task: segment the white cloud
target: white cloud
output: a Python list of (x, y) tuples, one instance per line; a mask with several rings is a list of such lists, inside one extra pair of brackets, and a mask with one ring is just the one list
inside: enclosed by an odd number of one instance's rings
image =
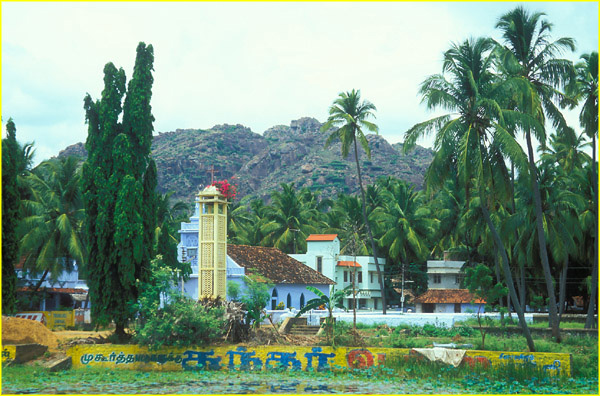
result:
[[(440, 71), (442, 54), (450, 42), (484, 34), (498, 36), (493, 27), (497, 17), (518, 3), (159, 3), (2, 3), (2, 116), (15, 118), (19, 141), (36, 140), (39, 161), (56, 154), (66, 145), (85, 140), (87, 131), (81, 102), (87, 91), (96, 99), (101, 95), (103, 65), (110, 61), (131, 75), (137, 42), (152, 43), (155, 49), (155, 79), (152, 102), (156, 132), (181, 128), (207, 128), (220, 123), (241, 123), (260, 133), (275, 124), (288, 124), (291, 119), (312, 115), (322, 121), (327, 117), (327, 109), (339, 92), (356, 88), (378, 108), (377, 121), (384, 137), (393, 142), (402, 141), (402, 133), (412, 125), (431, 116), (419, 103), (418, 85), (426, 76)], [(534, 3), (530, 8), (546, 10), (555, 27), (555, 36), (570, 35), (576, 37), (583, 52), (597, 48), (598, 37), (597, 4)], [(421, 144), (430, 145), (432, 140), (424, 140)]]

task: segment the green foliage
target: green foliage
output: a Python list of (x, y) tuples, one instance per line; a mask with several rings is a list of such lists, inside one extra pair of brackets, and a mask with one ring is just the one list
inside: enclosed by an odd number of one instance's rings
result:
[(215, 341), (223, 335), (224, 319), (224, 310), (206, 307), (181, 294), (174, 283), (175, 271), (164, 262), (162, 256), (158, 255), (151, 263), (150, 276), (147, 282), (138, 282), (139, 296), (138, 300), (130, 305), (129, 310), (134, 316), (137, 312), (139, 326), (136, 327), (134, 341), (143, 345), (148, 345), (152, 348), (159, 348), (163, 346), (184, 346), (205, 345)]
[(174, 274), (174, 270), (168, 266), (160, 255), (151, 261), (150, 271), (150, 275), (147, 281), (143, 282), (138, 281), (139, 296), (137, 300), (131, 303), (131, 310), (135, 316), (137, 314), (140, 323), (145, 323), (147, 319), (153, 316), (161, 308), (161, 301), (168, 301), (179, 294), (176, 286), (173, 282)]
[(392, 334), (399, 337), (446, 337), (450, 338), (458, 336), (465, 337), (472, 337), (476, 332), (471, 326), (462, 326), (448, 327), (429, 324), (424, 324), (423, 326), (402, 324), (395, 328)]
[(178, 346), (183, 347), (207, 345), (216, 341), (223, 336), (225, 324), (224, 311), (219, 308), (208, 308), (185, 296), (175, 295), (160, 309), (153, 312), (142, 327), (137, 330), (134, 338), (137, 343), (158, 349), (164, 346)]
[(343, 304), (343, 299), (350, 295), (352, 292), (352, 284), (343, 289), (336, 291), (334, 286), (331, 286), (329, 296), (328, 296), (315, 287), (309, 286), (306, 287), (308, 290), (317, 295), (317, 297), (310, 300), (305, 305), (295, 316), (299, 317), (303, 314), (313, 309), (318, 309), (323, 305), (328, 312), (328, 316), (322, 324), (327, 332), (327, 342), (332, 341), (332, 346), (335, 346), (335, 338), (333, 338), (336, 324), (333, 315), (333, 309), (338, 308), (346, 310)]
[[(101, 100), (94, 102), (88, 94), (84, 100), (88, 130), (86, 145), (88, 157), (83, 167), (82, 189), (87, 216), (87, 229), (90, 263), (88, 270), (92, 316), (95, 323), (106, 324), (114, 319), (117, 334), (123, 335), (125, 326), (132, 315), (128, 307), (138, 296), (138, 283), (146, 281), (153, 251), (153, 244), (156, 220), (156, 171), (154, 163), (149, 158), (154, 118), (151, 113), (150, 99), (151, 99), (153, 52), (152, 46), (139, 43), (134, 70), (126, 92), (124, 71), (109, 63), (104, 67), (104, 87)], [(122, 122), (118, 121), (123, 109)]]
[(465, 273), (465, 286), (478, 297), (484, 300), (489, 310), (493, 310), (500, 299), (507, 295), (507, 289), (499, 283), (494, 282), (490, 268), (482, 264), (478, 264), (475, 268), (466, 268)]
[(239, 283), (235, 282), (227, 282), (227, 296), (230, 300), (235, 301), (239, 301), (240, 295), (240, 290), (241, 288)]
[[(486, 266), (482, 264), (478, 264), (475, 268), (467, 268), (464, 282), (469, 291), (485, 301), (487, 309), (491, 311), (495, 310), (497, 302), (508, 293), (508, 289), (499, 283), (494, 283), (491, 270)], [(477, 314), (477, 318), (479, 325), (482, 341), (481, 348), (485, 350), (485, 341), (486, 331), (483, 326), (482, 322), (485, 321), (489, 327), (492, 323), (489, 317), (484, 316), (482, 321), (481, 310), (481, 304)]]
[(251, 273), (244, 277), (245, 288), (240, 300), (244, 305), (247, 312), (246, 315), (246, 324), (258, 328), (265, 317), (265, 308), (271, 296), (269, 292), (273, 285), (269, 280)]
[(19, 211), (21, 204), (21, 199), (17, 183), (17, 157), (19, 153), (19, 147), (16, 138), (16, 128), (12, 118), (7, 121), (6, 127), (7, 131), (7, 137), (2, 139), (2, 305), (3, 313), (10, 314), (16, 312), (16, 281), (17, 279), (14, 267), (18, 257), (19, 246), (16, 231), (19, 220)]
[[(33, 286), (32, 295), (37, 291), (48, 274), (55, 280), (65, 271), (69, 272), (74, 269), (72, 259), (76, 260), (80, 271), (85, 275), (86, 265), (86, 249), (83, 238), (83, 222), (85, 217), (80, 188), (81, 173), (78, 167), (78, 160), (74, 157), (62, 157), (43, 162), (23, 178), (29, 189), (29, 198), (22, 201), (23, 208), (22, 212), (23, 218), (18, 227), (21, 253), (26, 257), (23, 266), (30, 274), (43, 274)], [(32, 304), (29, 309), (33, 308)]]
[(531, 298), (530, 303), (531, 308), (539, 312), (543, 310), (546, 306), (547, 308), (547, 303), (548, 299), (541, 295), (536, 295)]
[(305, 199), (308, 193), (305, 189), (297, 193), (295, 188), (294, 183), (289, 184), (281, 183), (282, 191), (273, 191), (271, 196), (272, 200), (272, 205), (265, 207), (262, 213), (265, 219), (260, 228), (261, 234), (265, 235), (261, 243), (264, 246), (273, 246), (287, 253), (294, 253), (306, 250), (306, 238), (311, 234), (317, 233), (319, 211), (309, 201)]

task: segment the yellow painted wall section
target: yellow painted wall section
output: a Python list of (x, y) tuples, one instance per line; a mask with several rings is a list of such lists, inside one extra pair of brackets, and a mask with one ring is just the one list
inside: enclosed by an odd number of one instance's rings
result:
[(47, 319), (47, 327), (51, 329), (64, 328), (71, 326), (74, 326), (74, 311), (43, 311)]
[(2, 347), (1, 360), (3, 362), (4, 362), (8, 359), (14, 359), (15, 357), (16, 351), (16, 347), (13, 345), (7, 345)]
[(75, 325), (75, 317), (74, 310), (69, 311), (24, 311), (19, 313), (24, 314), (42, 313), (44, 316), (44, 324), (50, 329), (54, 329), (70, 327)]
[[(320, 370), (346, 368), (360, 369), (375, 366), (385, 366), (386, 360), (400, 357), (408, 359), (417, 353), (408, 349), (387, 348), (317, 347), (301, 347), (287, 346), (251, 347), (237, 346), (206, 348), (167, 348), (152, 351), (145, 347), (130, 345), (77, 345), (67, 350), (67, 355), (71, 356), (74, 369), (89, 366), (117, 368), (150, 371), (202, 370), (206, 369), (219, 370), (261, 370), (279, 368), (304, 370), (309, 369)], [(468, 350), (463, 359), (464, 364), (491, 366), (513, 362), (517, 364), (532, 364), (552, 373), (571, 375), (571, 354), (505, 352)]]

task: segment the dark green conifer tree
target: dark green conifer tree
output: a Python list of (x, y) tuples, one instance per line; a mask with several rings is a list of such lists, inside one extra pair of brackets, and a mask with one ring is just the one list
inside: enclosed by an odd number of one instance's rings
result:
[(19, 248), (16, 230), (19, 220), (20, 196), (17, 183), (18, 165), (17, 166), (19, 148), (16, 138), (16, 128), (12, 119), (9, 119), (6, 125), (7, 133), (7, 137), (2, 140), (2, 259), (2, 314), (9, 314), (14, 313), (16, 309), (16, 281), (15, 264), (18, 257), (18, 252)]
[[(122, 337), (128, 321), (131, 317), (130, 302), (137, 300), (139, 283), (147, 279), (153, 252), (152, 243), (148, 243), (148, 235), (152, 235), (156, 226), (156, 169), (153, 161), (149, 158), (154, 119), (151, 113), (151, 97), (153, 61), (153, 47), (140, 42), (138, 46), (133, 76), (125, 91), (126, 80), (124, 71), (109, 63), (104, 68), (104, 87), (101, 100), (94, 102), (88, 94), (84, 101), (88, 131), (86, 146), (88, 158), (83, 167), (83, 188), (87, 219), (87, 228), (90, 259), (88, 265), (90, 294), (93, 321), (98, 324), (106, 324), (113, 320), (116, 325), (116, 334)], [(122, 122), (118, 122), (122, 111)]]

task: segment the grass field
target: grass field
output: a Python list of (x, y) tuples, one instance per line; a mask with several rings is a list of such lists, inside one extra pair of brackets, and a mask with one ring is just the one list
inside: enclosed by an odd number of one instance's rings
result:
[(185, 372), (155, 372), (117, 371), (93, 368), (51, 373), (41, 367), (23, 366), (3, 368), (2, 379), (2, 393), (83, 394), (175, 394), (288, 393), (334, 393), (393, 394), (471, 394), (494, 393), (548, 394), (553, 393), (598, 394), (598, 379), (535, 377), (525, 377), (514, 372), (512, 376), (506, 372), (492, 375), (488, 372), (472, 372), (465, 374), (465, 370), (428, 363), (418, 366), (379, 370), (316, 372), (215, 372), (207, 371)]

